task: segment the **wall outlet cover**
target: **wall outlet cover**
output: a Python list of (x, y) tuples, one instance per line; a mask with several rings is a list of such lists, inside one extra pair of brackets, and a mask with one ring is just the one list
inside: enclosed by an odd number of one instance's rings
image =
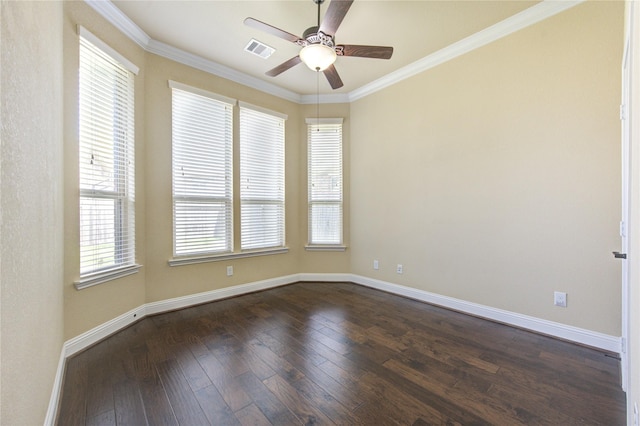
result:
[(567, 307), (567, 294), (568, 293), (555, 291), (554, 294), (554, 305), (556, 306), (563, 307)]

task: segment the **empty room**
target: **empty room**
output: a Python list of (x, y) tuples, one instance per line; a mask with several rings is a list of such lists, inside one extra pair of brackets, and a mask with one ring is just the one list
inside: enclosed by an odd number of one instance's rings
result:
[(640, 6), (634, 1), (414, 1), (392, 0), (128, 1), (1, 1), (0, 299), (0, 424), (5, 425), (492, 424), (570, 424), (639, 425), (640, 386)]

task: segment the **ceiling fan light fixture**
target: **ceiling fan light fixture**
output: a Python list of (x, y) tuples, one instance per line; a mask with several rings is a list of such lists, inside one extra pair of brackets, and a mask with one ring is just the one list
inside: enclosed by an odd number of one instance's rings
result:
[(300, 58), (312, 71), (323, 71), (333, 64), (337, 57), (337, 55), (334, 49), (322, 43), (316, 43), (305, 46), (299, 53)]

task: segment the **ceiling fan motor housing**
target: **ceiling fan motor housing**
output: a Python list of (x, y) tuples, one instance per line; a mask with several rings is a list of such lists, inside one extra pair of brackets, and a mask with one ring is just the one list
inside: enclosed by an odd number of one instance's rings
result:
[(305, 30), (303, 34), (303, 39), (299, 40), (298, 44), (304, 47), (305, 46), (313, 44), (322, 44), (334, 49), (335, 47), (334, 41), (332, 36), (326, 34), (319, 30), (319, 26), (313, 26)]

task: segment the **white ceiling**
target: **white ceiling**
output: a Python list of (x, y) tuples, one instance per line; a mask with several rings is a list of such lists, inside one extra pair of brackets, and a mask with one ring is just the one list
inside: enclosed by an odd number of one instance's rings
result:
[[(146, 1), (116, 0), (111, 3), (152, 39), (204, 59), (302, 96), (315, 94), (317, 89), (316, 73), (300, 64), (274, 78), (263, 75), (266, 71), (297, 55), (300, 49), (297, 45), (244, 25), (243, 20), (247, 17), (252, 17), (299, 36), (307, 28), (316, 24), (318, 7), (312, 0), (210, 1)], [(515, 1), (447, 0), (443, 1), (355, 0), (335, 35), (337, 44), (356, 44), (394, 46), (394, 52), (391, 60), (345, 57), (339, 57), (335, 65), (344, 83), (343, 88), (333, 91), (324, 77), (320, 76), (319, 89), (322, 94), (348, 94), (392, 73), (396, 72), (482, 30), (536, 5), (537, 1)], [(243, 50), (252, 37), (276, 49), (275, 53), (266, 60)], [(328, 0), (321, 7), (322, 15), (329, 4)]]

